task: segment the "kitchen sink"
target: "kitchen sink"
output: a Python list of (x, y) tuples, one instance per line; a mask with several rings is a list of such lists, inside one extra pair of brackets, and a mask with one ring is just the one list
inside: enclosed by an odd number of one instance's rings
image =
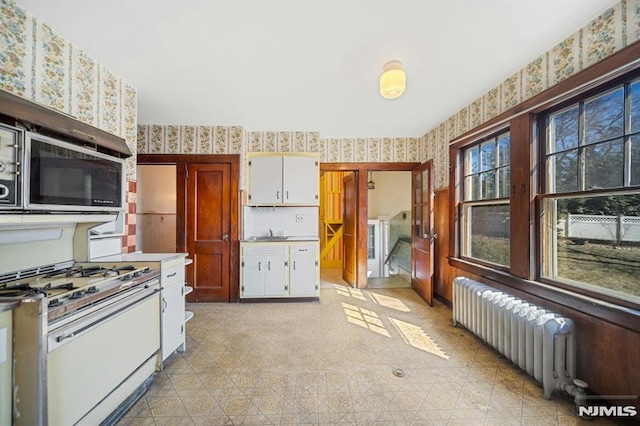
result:
[(288, 237), (284, 236), (253, 236), (255, 237), (250, 237), (246, 240), (251, 241), (283, 241), (288, 239)]

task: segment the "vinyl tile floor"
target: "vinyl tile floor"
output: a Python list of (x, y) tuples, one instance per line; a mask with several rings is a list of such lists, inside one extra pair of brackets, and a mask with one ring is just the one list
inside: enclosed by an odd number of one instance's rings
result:
[(188, 304), (195, 316), (187, 325), (187, 351), (172, 355), (162, 372), (157, 373), (151, 388), (120, 421), (119, 425), (429, 425), (541, 425), (607, 424), (603, 421), (583, 421), (572, 413), (573, 404), (560, 394), (544, 401), (541, 387), (528, 375), (464, 328), (452, 326), (451, 310), (437, 302), (431, 308), (410, 288), (379, 288), (361, 291), (348, 286), (341, 280), (339, 270), (322, 270), (319, 301), (287, 303)]

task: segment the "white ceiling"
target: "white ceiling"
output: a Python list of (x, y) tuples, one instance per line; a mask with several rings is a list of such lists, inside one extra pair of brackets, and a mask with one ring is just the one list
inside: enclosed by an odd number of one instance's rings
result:
[[(418, 137), (464, 107), (584, 25), (618, 0), (169, 0), (16, 0), (18, 4), (46, 23), (138, 90), (139, 124), (238, 125), (252, 131), (320, 131), (322, 137)], [(385, 62), (397, 59), (403, 62), (407, 75), (406, 93), (396, 100), (384, 100), (378, 93), (378, 79)]]

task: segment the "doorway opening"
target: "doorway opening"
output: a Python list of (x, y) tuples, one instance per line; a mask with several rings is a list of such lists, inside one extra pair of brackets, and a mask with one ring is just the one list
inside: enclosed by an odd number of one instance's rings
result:
[(367, 288), (411, 287), (411, 281), (411, 175), (411, 171), (375, 171), (370, 173), (370, 179), (367, 194)]
[[(321, 168), (319, 230), (321, 254), (320, 258), (321, 272), (321, 281), (359, 288), (411, 287), (411, 171), (417, 164), (413, 163), (369, 164), (363, 163), (346, 166), (346, 164), (323, 164)], [(345, 280), (345, 258), (348, 259), (350, 243), (353, 249), (356, 275), (354, 281)], [(345, 225), (344, 214), (350, 211), (354, 218), (353, 241), (348, 241), (349, 227)], [(344, 194), (345, 180), (351, 174), (354, 178), (355, 195)], [(372, 180), (376, 187), (370, 190)], [(395, 252), (391, 253), (399, 239)]]

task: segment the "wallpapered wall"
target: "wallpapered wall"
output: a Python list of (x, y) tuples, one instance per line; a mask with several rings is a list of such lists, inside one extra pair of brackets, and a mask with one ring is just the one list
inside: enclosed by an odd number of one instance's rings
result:
[[(448, 187), (448, 145), (450, 141), (593, 64), (640, 39), (640, 0), (623, 0), (601, 14), (586, 25), (531, 62), (501, 83), (419, 138), (364, 138), (330, 139), (321, 138), (319, 132), (289, 131), (270, 132), (248, 131), (241, 127), (141, 125), (138, 129), (138, 152), (145, 153), (229, 153), (243, 154), (249, 151), (285, 152), (290, 151), (303, 151), (320, 152), (322, 162), (379, 162), (426, 161), (434, 158), (435, 188)], [(231, 138), (234, 131), (242, 133), (239, 137)], [(241, 139), (244, 145), (237, 145)]]
[(128, 179), (135, 180), (135, 165), (137, 114), (137, 93), (135, 89), (93, 59), (86, 53), (63, 38), (45, 23), (40, 21), (18, 5), (12, 0), (0, 0), (0, 89), (47, 106), (74, 117), (83, 122), (124, 138), (134, 155), (127, 161)]
[(40, 21), (11, 0), (0, 0), (0, 79), (0, 89), (47, 106), (74, 117), (81, 121), (121, 137), (125, 140), (134, 155), (127, 160), (127, 209), (125, 217), (125, 235), (122, 239), (123, 252), (135, 251), (136, 203), (137, 95), (136, 90), (80, 49), (62, 37), (46, 24)]

